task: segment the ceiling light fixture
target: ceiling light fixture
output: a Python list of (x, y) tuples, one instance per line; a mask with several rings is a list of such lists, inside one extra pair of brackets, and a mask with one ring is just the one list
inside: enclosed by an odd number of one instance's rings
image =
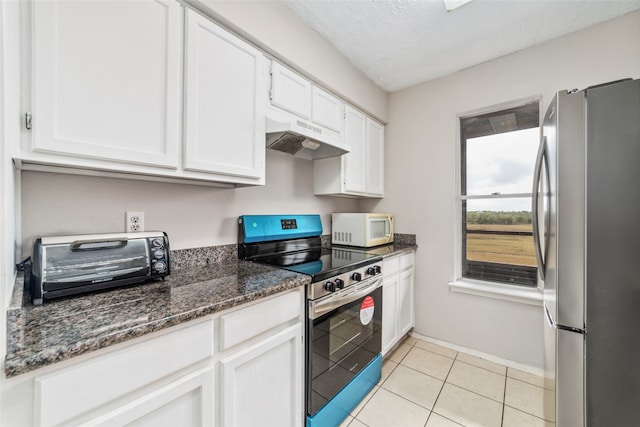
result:
[(443, 0), (445, 7), (447, 12), (450, 12), (468, 3), (473, 0)]

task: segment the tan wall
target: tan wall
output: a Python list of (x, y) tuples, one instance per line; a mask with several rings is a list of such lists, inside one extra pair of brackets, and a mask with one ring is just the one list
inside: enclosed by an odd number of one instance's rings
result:
[(29, 252), (34, 237), (45, 235), (124, 231), (124, 211), (143, 211), (145, 215), (145, 230), (165, 230), (169, 236), (172, 249), (178, 249), (237, 243), (237, 216), (244, 214), (277, 214), (302, 213), (321, 214), (325, 233), (330, 231), (330, 214), (334, 211), (351, 211), (357, 209), (357, 201), (353, 199), (330, 197), (317, 197), (313, 195), (311, 162), (268, 150), (266, 186), (229, 189), (192, 185), (156, 183), (152, 182), (32, 172), (23, 172), (22, 177), (22, 219), (23, 227), (22, 240), (24, 253)]
[(543, 366), (542, 343), (543, 318), (542, 308), (452, 292), (446, 283), (454, 279), (454, 230), (458, 225), (454, 218), (456, 187), (456, 114), (529, 96), (542, 95), (542, 109), (546, 107), (557, 90), (579, 88), (628, 77), (640, 78), (640, 13), (637, 12), (442, 78), (390, 94), (389, 111), (390, 122), (386, 129), (386, 198), (379, 202), (373, 201), (360, 204), (364, 210), (392, 211), (396, 213), (396, 229), (400, 232), (417, 233), (419, 247), (416, 260), (416, 332), (533, 366)]

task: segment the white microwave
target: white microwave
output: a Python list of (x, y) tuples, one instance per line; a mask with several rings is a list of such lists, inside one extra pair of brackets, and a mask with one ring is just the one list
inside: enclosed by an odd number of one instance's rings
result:
[(332, 213), (332, 244), (344, 245), (362, 247), (369, 247), (381, 245), (393, 242), (394, 231), (392, 214), (372, 213)]

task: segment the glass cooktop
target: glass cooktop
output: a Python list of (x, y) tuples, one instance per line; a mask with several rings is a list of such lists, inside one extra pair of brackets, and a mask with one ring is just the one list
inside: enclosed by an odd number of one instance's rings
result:
[(269, 255), (252, 259), (253, 261), (270, 265), (312, 276), (312, 282), (320, 281), (339, 274), (381, 261), (382, 257), (378, 255), (355, 251), (349, 249), (337, 248), (314, 248), (308, 250), (281, 254)]

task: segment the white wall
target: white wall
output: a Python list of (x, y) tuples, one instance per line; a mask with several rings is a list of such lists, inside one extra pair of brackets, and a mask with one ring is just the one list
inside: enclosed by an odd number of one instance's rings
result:
[(416, 278), (416, 332), (428, 336), (532, 366), (541, 367), (543, 363), (542, 309), (538, 307), (452, 292), (446, 283), (454, 279), (454, 231), (458, 224), (454, 221), (456, 166), (456, 114), (529, 96), (543, 95), (542, 103), (544, 111), (556, 90), (578, 88), (628, 77), (640, 78), (640, 13), (637, 12), (451, 75), (391, 94), (389, 98), (389, 124), (386, 129), (386, 197), (381, 201), (364, 202), (359, 206), (365, 210), (396, 212), (396, 231), (417, 234), (418, 242)]
[(165, 230), (169, 236), (172, 249), (177, 249), (237, 243), (237, 217), (242, 214), (321, 213), (324, 231), (328, 233), (330, 229), (330, 213), (334, 211), (349, 211), (357, 208), (357, 201), (353, 199), (330, 197), (318, 197), (313, 195), (311, 162), (268, 150), (266, 166), (266, 186), (231, 189), (182, 184), (174, 184), (33, 172), (22, 172), (22, 192), (23, 252), (29, 252), (34, 236), (71, 233), (124, 232), (124, 211), (143, 211), (145, 215), (145, 230)]
[(377, 86), (316, 32), (308, 26), (281, 1), (246, 0), (242, 1), (214, 0), (186, 0), (190, 3), (203, 10), (231, 28), (236, 30), (259, 47), (280, 58), (289, 65), (371, 115), (383, 122), (387, 123), (387, 93)]

